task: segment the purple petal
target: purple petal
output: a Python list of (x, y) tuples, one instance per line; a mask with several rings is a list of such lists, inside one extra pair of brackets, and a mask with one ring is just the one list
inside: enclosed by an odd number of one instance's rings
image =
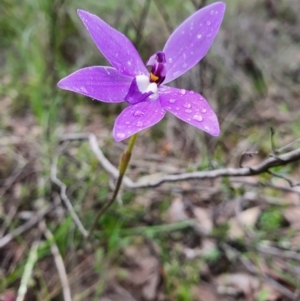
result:
[(132, 105), (124, 109), (121, 113), (116, 119), (113, 131), (113, 135), (116, 141), (121, 141), (127, 138), (140, 131), (152, 126), (160, 121), (164, 116), (166, 112), (161, 106), (160, 102), (158, 100), (149, 100)]
[(170, 112), (180, 119), (210, 134), (214, 136), (218, 136), (220, 132), (218, 120), (214, 112), (205, 99), (199, 94), (192, 91), (187, 91), (183, 89), (179, 89), (168, 87), (162, 86), (159, 91), (159, 96), (162, 107), (166, 110)]
[(124, 35), (110, 26), (97, 16), (82, 10), (77, 10), (78, 14), (82, 21), (86, 27), (93, 40), (98, 48), (110, 63), (118, 70), (125, 75), (129, 75), (133, 76), (143, 74), (149, 74), (137, 51), (129, 39)]
[(81, 69), (73, 73), (59, 81), (58, 86), (63, 89), (71, 91), (105, 102), (110, 102), (115, 103), (124, 101), (125, 97), (127, 94), (132, 81), (132, 77), (124, 75), (115, 69), (110, 67), (93, 66)]
[(196, 12), (183, 22), (173, 33), (169, 38), (163, 50), (165, 52), (167, 64), (167, 74), (164, 83), (168, 83), (181, 75), (191, 68), (205, 56), (209, 49), (220, 27), (224, 14), (226, 5), (222, 2), (217, 2), (208, 6), (207, 6)]

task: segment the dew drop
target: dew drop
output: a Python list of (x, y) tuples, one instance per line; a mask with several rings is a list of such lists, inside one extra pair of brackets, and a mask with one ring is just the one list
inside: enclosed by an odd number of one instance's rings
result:
[(192, 110), (190, 109), (186, 109), (185, 112), (188, 113), (192, 113)]
[(194, 94), (196, 92), (192, 91), (189, 91), (189, 94)]
[(183, 96), (184, 95), (186, 94), (186, 90), (185, 89), (181, 89), (180, 92)]
[(212, 15), (216, 12), (214, 10), (211, 10), (210, 14)]
[(180, 73), (179, 71), (175, 71), (173, 74), (174, 78), (175, 77)]
[(130, 122), (128, 121), (125, 122), (126, 125), (130, 125)]
[(194, 115), (192, 119), (200, 122), (201, 121), (203, 120), (202, 116), (198, 114)]
[(139, 121), (136, 123), (137, 128), (138, 127), (143, 127), (143, 122)]
[(87, 91), (85, 87), (83, 86), (81, 86), (80, 89), (82, 92), (87, 93)]
[(206, 126), (203, 128), (207, 131), (210, 129), (208, 128), (210, 127)]
[(177, 106), (175, 109), (178, 111), (181, 109)]
[(197, 37), (199, 39), (201, 39), (202, 35), (200, 34), (198, 34)]
[(127, 61), (127, 63), (130, 67), (131, 64), (131, 61)]
[(187, 63), (185, 63), (181, 66), (184, 68), (188, 67), (187, 66)]
[(189, 103), (184, 103), (183, 106), (185, 108), (191, 108), (191, 104)]
[(169, 102), (171, 103), (175, 103), (176, 101), (176, 99), (170, 99)]
[(202, 109), (202, 113), (206, 113), (208, 111), (206, 109)]
[(133, 116), (138, 117), (144, 116), (144, 113), (142, 111), (138, 110), (133, 112)]
[(168, 59), (169, 63), (172, 63), (172, 58), (170, 58)]
[(211, 22), (209, 21), (206, 22), (207, 25), (211, 25)]
[(116, 135), (118, 139), (124, 139), (126, 135), (124, 134), (126, 133), (124, 133), (118, 132), (120, 133), (116, 133), (118, 134)]
[(210, 38), (213, 36), (211, 34), (206, 34), (208, 35), (205, 37)]

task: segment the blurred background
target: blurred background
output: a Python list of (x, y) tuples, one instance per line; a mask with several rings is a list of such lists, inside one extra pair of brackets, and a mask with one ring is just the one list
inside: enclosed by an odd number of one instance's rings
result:
[[(107, 105), (76, 94), (58, 89), (56, 85), (61, 78), (82, 67), (108, 64), (96, 48), (76, 13), (78, 8), (92, 12), (129, 37), (145, 62), (155, 52), (162, 49), (171, 32), (193, 12), (214, 1), (198, 0), (127, 0), (121, 1), (71, 0), (1, 0), (0, 5), (0, 282), (0, 301), (23, 300), (97, 300), (106, 301), (163, 300), (228, 301), (232, 300), (263, 301), (300, 300), (300, 189), (292, 186), (300, 182), (300, 162), (274, 168), (271, 172), (252, 177), (236, 178), (225, 177), (214, 180), (197, 180), (166, 184), (150, 189), (122, 189), (118, 201), (100, 220), (94, 237), (87, 243), (74, 219), (75, 212), (85, 229), (89, 229), (97, 212), (111, 196), (114, 182), (98, 161), (88, 142), (79, 140), (59, 143), (60, 137), (80, 133), (93, 133), (106, 157), (116, 166), (126, 143), (115, 143), (111, 134), (115, 117), (124, 108), (123, 104)], [(139, 135), (128, 173), (134, 181), (144, 176), (216, 169), (257, 164), (279, 149), (298, 139), (300, 134), (299, 104), (300, 98), (300, 2), (296, 0), (255, 0), (249, 1), (225, 0), (227, 7), (224, 21), (209, 53), (199, 64), (171, 85), (193, 90), (204, 95), (219, 117), (221, 132), (220, 137), (211, 137), (169, 115), (157, 125)], [(284, 151), (300, 147), (295, 143)], [(65, 197), (61, 190), (65, 186), (67, 190)], [(66, 207), (66, 197), (72, 207)]]

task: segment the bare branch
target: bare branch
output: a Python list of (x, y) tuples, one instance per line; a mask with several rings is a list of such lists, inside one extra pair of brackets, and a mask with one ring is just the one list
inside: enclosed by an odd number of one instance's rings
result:
[[(300, 160), (300, 148), (275, 157), (271, 156), (256, 165), (250, 167), (232, 168), (224, 168), (212, 170), (195, 172), (177, 174), (167, 175), (153, 179), (151, 175), (138, 180), (137, 182), (133, 182), (130, 178), (125, 176), (123, 180), (124, 185), (133, 189), (157, 187), (167, 182), (175, 182), (191, 180), (215, 179), (221, 177), (229, 177), (252, 176), (261, 174), (269, 171), (270, 168), (278, 166), (282, 166)], [(102, 152), (97, 142), (96, 136), (91, 133), (88, 134), (75, 134), (63, 136), (59, 141), (82, 140), (88, 140), (91, 148), (95, 155), (106, 171), (112, 175), (115, 179), (118, 178), (118, 169), (112, 165)]]
[(47, 207), (47, 208), (40, 211), (29, 220), (22, 225), (6, 235), (0, 239), (0, 248), (4, 247), (7, 244), (11, 241), (16, 237), (22, 234), (33, 227), (36, 223), (40, 221), (46, 214), (50, 212), (53, 208), (52, 206)]
[(44, 234), (48, 241), (50, 242), (51, 246), (50, 245), (51, 251), (53, 256), (60, 280), (62, 288), (64, 300), (67, 301), (72, 301), (71, 293), (70, 289), (69, 282), (65, 267), (64, 262), (57, 246), (54, 240), (53, 234), (51, 232), (47, 227), (47, 226), (44, 220), (39, 223), (39, 227)]
[(88, 237), (88, 233), (87, 231), (84, 227), (74, 209), (66, 193), (67, 187), (61, 180), (57, 178), (57, 166), (59, 154), (59, 150), (55, 155), (52, 161), (51, 168), (51, 172), (50, 177), (52, 182), (56, 184), (60, 189), (60, 196), (62, 200), (65, 204), (67, 208), (70, 213), (73, 220), (84, 237)]

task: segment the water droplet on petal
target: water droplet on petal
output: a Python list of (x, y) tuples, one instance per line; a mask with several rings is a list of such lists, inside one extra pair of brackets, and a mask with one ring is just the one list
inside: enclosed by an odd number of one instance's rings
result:
[(189, 91), (189, 94), (194, 94), (196, 92), (192, 91)]
[(206, 22), (207, 25), (211, 25), (211, 22), (209, 21)]
[(133, 112), (133, 116), (138, 117), (144, 116), (144, 113), (142, 111), (138, 110)]
[(198, 34), (197, 37), (199, 39), (201, 39), (202, 35), (200, 34)]
[(173, 74), (174, 77), (178, 76), (178, 75), (180, 72), (179, 71), (175, 71)]
[(189, 103), (185, 103), (184, 102), (183, 107), (187, 108), (191, 108), (191, 104)]
[(137, 128), (138, 127), (143, 127), (143, 122), (139, 121), (136, 123)]
[(213, 36), (211, 34), (206, 34), (208, 35), (205, 37), (210, 38)]
[(208, 111), (206, 109), (202, 109), (202, 112), (205, 113)]
[(87, 93), (87, 91), (85, 87), (83, 86), (81, 86), (80, 89), (82, 92)]
[(120, 133), (116, 133), (118, 134), (116, 135), (118, 139), (124, 139), (126, 135), (124, 133), (118, 132)]
[(212, 15), (216, 12), (214, 10), (211, 10), (210, 14)]
[(208, 128), (210, 127), (206, 126), (203, 128), (207, 131), (210, 129)]
[(198, 114), (195, 114), (192, 119), (200, 122), (203, 120), (202, 116)]
[(192, 110), (188, 109), (186, 109), (185, 112), (188, 113), (192, 113)]
[(176, 101), (176, 99), (170, 99), (169, 102), (171, 103), (175, 103)]
[(184, 63), (182, 67), (185, 68), (187, 67), (187, 63)]
[(178, 111), (181, 109), (177, 106), (175, 109)]
[(127, 61), (127, 63), (130, 67), (131, 64), (131, 61)]
[(169, 63), (172, 63), (172, 58), (170, 58), (168, 59)]
[(185, 89), (181, 89), (180, 92), (183, 96), (184, 95), (186, 94), (186, 90)]
[(126, 125), (130, 125), (130, 122), (128, 121), (125, 122)]

